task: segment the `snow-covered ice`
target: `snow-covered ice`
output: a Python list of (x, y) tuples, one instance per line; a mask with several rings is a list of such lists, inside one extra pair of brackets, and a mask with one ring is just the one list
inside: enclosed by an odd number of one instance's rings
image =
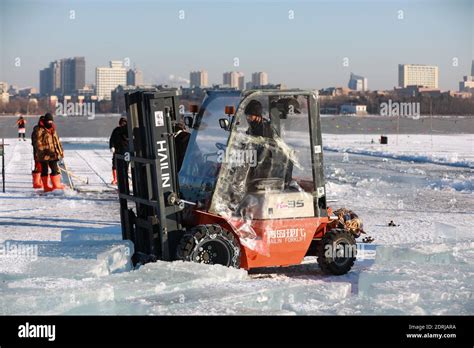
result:
[(389, 158), (422, 163), (428, 162), (432, 163), (463, 167), (474, 168), (474, 135), (470, 134), (449, 135), (405, 134), (386, 134), (389, 140), (387, 144), (379, 144), (379, 138), (374, 135), (346, 135), (326, 134), (322, 136), (325, 149), (335, 151)]
[[(474, 270), (474, 198), (473, 187), (474, 143), (472, 135), (398, 135), (398, 146), (395, 135), (389, 135), (389, 145), (371, 144), (372, 135), (325, 135), (325, 167), (328, 197), (333, 207), (345, 206), (354, 210), (363, 218), (365, 230), (376, 239), (373, 244), (359, 244), (358, 259), (351, 272), (343, 276), (328, 276), (322, 274), (314, 257), (306, 257), (303, 264), (284, 268), (269, 268), (249, 271), (181, 262), (158, 262), (133, 269), (130, 260), (134, 244), (121, 240), (119, 212), (115, 190), (109, 184), (111, 177), (111, 158), (106, 139), (92, 138), (64, 139), (66, 165), (76, 176), (72, 178), (79, 191), (40, 195), (31, 188), (31, 145), (9, 138), (6, 153), (7, 194), (0, 193), (0, 314), (163, 314), (167, 315), (218, 314), (274, 314), (289, 315), (310, 314), (335, 315), (368, 314), (474, 314), (473, 288)], [(389, 220), (396, 222), (397, 227), (387, 227)]]

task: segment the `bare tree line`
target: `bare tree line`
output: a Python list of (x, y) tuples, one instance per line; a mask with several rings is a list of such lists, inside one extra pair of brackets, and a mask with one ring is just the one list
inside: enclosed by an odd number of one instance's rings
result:
[[(469, 115), (474, 116), (474, 97), (468, 98), (458, 98), (444, 94), (431, 97), (430, 96), (408, 97), (393, 95), (371, 95), (349, 96), (339, 96), (321, 99), (321, 108), (339, 108), (343, 104), (358, 104), (367, 105), (367, 112), (370, 114), (380, 114), (380, 108), (381, 104), (390, 100), (393, 102), (407, 102), (411, 103), (416, 102), (420, 102), (420, 113), (423, 115), (455, 115), (464, 116)], [(34, 102), (26, 98), (18, 98), (13, 98), (7, 103), (0, 101), (0, 115), (25, 114), (39, 115), (48, 112), (55, 113), (55, 105), (51, 104), (47, 99), (43, 98)], [(100, 113), (125, 113), (125, 107), (123, 93), (117, 96), (111, 101), (102, 100), (96, 103), (96, 111)], [(196, 100), (190, 101), (182, 98), (181, 104), (196, 103)]]
[(419, 102), (421, 115), (445, 115), (474, 116), (474, 97), (468, 98), (459, 98), (443, 94), (439, 96), (432, 96), (407, 97), (392, 95), (373, 95), (351, 96), (339, 96), (328, 98), (322, 98), (321, 103), (322, 108), (339, 108), (343, 104), (358, 104), (367, 105), (367, 112), (370, 114), (380, 114), (380, 108), (382, 103), (386, 103), (390, 100), (393, 102), (408, 103)]

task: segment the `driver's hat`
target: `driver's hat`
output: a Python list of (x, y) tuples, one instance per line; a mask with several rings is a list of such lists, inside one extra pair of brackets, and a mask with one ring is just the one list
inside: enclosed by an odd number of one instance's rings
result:
[(263, 110), (262, 104), (259, 101), (255, 100), (251, 100), (245, 108), (244, 113), (247, 115), (251, 115), (262, 116)]

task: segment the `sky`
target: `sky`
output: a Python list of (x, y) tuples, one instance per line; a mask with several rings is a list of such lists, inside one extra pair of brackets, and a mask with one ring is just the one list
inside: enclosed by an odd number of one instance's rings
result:
[[(0, 80), (21, 87), (39, 87), (39, 71), (55, 59), (84, 55), (86, 62), (86, 83), (95, 83), (95, 67), (106, 66), (110, 60), (126, 60), (144, 72), (145, 83), (176, 83), (189, 79), (189, 71), (208, 70), (210, 83), (222, 83), (222, 73), (226, 71), (243, 71), (248, 82), (253, 71), (267, 71), (271, 83), (282, 83), (292, 88), (320, 88), (334, 86), (347, 86), (350, 72), (367, 77), (369, 89), (391, 89), (398, 84), (398, 64), (405, 63), (438, 65), (439, 69), (439, 85), (442, 90), (457, 89), (462, 76), (469, 74), (474, 54), (474, 0), (330, 0), (300, 1), (296, 0), (242, 1), (117, 0), (0, 0)], [(239, 66), (233, 64), (238, 60)]]

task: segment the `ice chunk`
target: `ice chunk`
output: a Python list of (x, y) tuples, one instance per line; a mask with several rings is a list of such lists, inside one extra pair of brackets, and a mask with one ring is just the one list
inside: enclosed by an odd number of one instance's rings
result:
[[(194, 263), (176, 262), (159, 262), (146, 265), (135, 271), (119, 273), (115, 270), (121, 270), (127, 264), (126, 259), (117, 255), (125, 255), (120, 251), (122, 246), (116, 246), (98, 257), (91, 272), (90, 263), (84, 264), (87, 260), (68, 259), (65, 266), (73, 269), (73, 273), (67, 273), (63, 270), (40, 277), (25, 278), (8, 276), (8, 281), (1, 282), (0, 288), (5, 296), (0, 297), (1, 314), (52, 314), (71, 313), (92, 314), (97, 312), (104, 313), (125, 313), (118, 307), (126, 302), (143, 300), (159, 296), (163, 297), (164, 301), (171, 301), (196, 287), (202, 287), (201, 292), (208, 292), (220, 282), (227, 282), (247, 278), (246, 271), (219, 266), (208, 266)], [(54, 270), (55, 265), (53, 259), (48, 257), (46, 261), (41, 256), (39, 260), (46, 269)], [(102, 276), (106, 273), (110, 273), (106, 283)], [(32, 273), (36, 275), (40, 272), (39, 268)], [(43, 274), (48, 274), (47, 270), (43, 270)], [(133, 313), (144, 314), (149, 312)], [(107, 267), (103, 265), (104, 261)]]
[(119, 272), (128, 271), (132, 269), (131, 256), (133, 253), (133, 245), (130, 241), (123, 245), (118, 245), (97, 255), (97, 265), (88, 273), (91, 273), (98, 277), (107, 275)]
[(444, 244), (429, 248), (424, 249), (420, 248), (397, 246), (378, 246), (376, 254), (376, 263), (379, 264), (406, 262), (410, 262), (434, 264), (452, 264), (454, 261), (453, 249)]
[(408, 314), (413, 315), (436, 314), (470, 314), (474, 309), (473, 293), (474, 283), (474, 271), (472, 267), (472, 258), (474, 250), (474, 243), (466, 241), (459, 243), (444, 243), (401, 245), (397, 246), (378, 246), (375, 265), (360, 274), (358, 286), (359, 292), (359, 300), (372, 308), (372, 314)]
[[(372, 302), (372, 306), (378, 309), (373, 313), (394, 314), (408, 314), (412, 315), (421, 314), (466, 314), (471, 313), (474, 308), (473, 294), (472, 289), (472, 281), (470, 282), (459, 273), (452, 277), (445, 279), (435, 271), (431, 272), (424, 270), (418, 274), (415, 273), (404, 279), (383, 281), (370, 284), (367, 291), (363, 293), (364, 297)], [(470, 276), (472, 279), (472, 272)]]
[(32, 274), (36, 277), (55, 277), (77, 279), (105, 275), (116, 272), (130, 270), (132, 266), (131, 263), (131, 256), (133, 253), (133, 244), (129, 241), (121, 241), (81, 242), (69, 242), (65, 243), (57, 242), (35, 242), (5, 241), (4, 246), (8, 246), (11, 250), (11, 245), (15, 245), (17, 250), (32, 250), (31, 254), (26, 252), (14, 254), (8, 254), (4, 257), (0, 257), (0, 280), (2, 280), (5, 274), (18, 273), (24, 274), (25, 278)]
[(392, 280), (399, 280), (408, 277), (401, 272), (395, 272), (392, 270), (376, 269), (378, 270), (362, 272), (359, 277), (358, 284), (358, 293), (360, 297), (369, 296), (373, 295), (373, 285), (379, 283), (383, 283)]
[[(351, 284), (346, 282), (329, 282), (311, 279), (294, 279), (281, 286), (281, 279), (250, 279), (244, 270), (229, 268), (217, 265), (212, 266), (178, 261), (178, 262), (159, 262), (148, 264), (130, 272), (109, 274), (106, 282), (101, 278), (93, 277), (77, 279), (58, 277), (16, 278), (10, 274), (8, 281), (1, 284), (4, 295), (0, 299), (1, 314), (173, 314), (280, 314), (311, 313), (315, 304), (332, 303), (351, 297)], [(113, 251), (109, 256), (114, 260)]]
[(435, 237), (441, 238), (442, 239), (446, 241), (456, 241), (458, 237), (457, 235), (458, 233), (456, 226), (438, 222), (434, 222), (435, 228)]
[(473, 263), (474, 251), (474, 242), (468, 241), (458, 241), (460, 242), (438, 243), (430, 243), (414, 244), (391, 246), (385, 245), (377, 247), (376, 260), (376, 264), (391, 264), (410, 262), (420, 264), (445, 265), (454, 264), (461, 266), (465, 264)]
[(275, 280), (253, 280), (227, 283), (223, 286), (213, 288), (210, 292), (200, 286), (185, 292), (164, 293), (147, 300), (157, 303), (152, 310), (158, 314), (180, 314), (184, 313), (195, 314), (268, 314), (272, 313), (285, 314), (298, 313), (302, 307), (309, 301), (325, 301), (330, 302), (349, 297), (351, 292), (351, 285), (347, 283), (329, 283), (321, 281), (314, 282), (303, 282), (296, 280), (282, 287), (275, 287)]
[(4, 296), (0, 297), (0, 302), (1, 314), (6, 315), (17, 314), (22, 315), (41, 314), (39, 315), (52, 314), (59, 314), (64, 313), (78, 306), (85, 305), (93, 305), (97, 306), (104, 302), (114, 301), (115, 297), (114, 287), (107, 283), (101, 284), (95, 280), (88, 279), (82, 281), (63, 278), (52, 279), (50, 278), (32, 278), (10, 284)]
[(61, 235), (61, 239), (63, 242), (84, 241), (91, 241), (114, 240), (122, 240), (122, 236), (121, 231), (119, 226), (113, 226), (99, 229), (95, 228), (88, 229), (72, 230), (66, 230), (62, 231)]

